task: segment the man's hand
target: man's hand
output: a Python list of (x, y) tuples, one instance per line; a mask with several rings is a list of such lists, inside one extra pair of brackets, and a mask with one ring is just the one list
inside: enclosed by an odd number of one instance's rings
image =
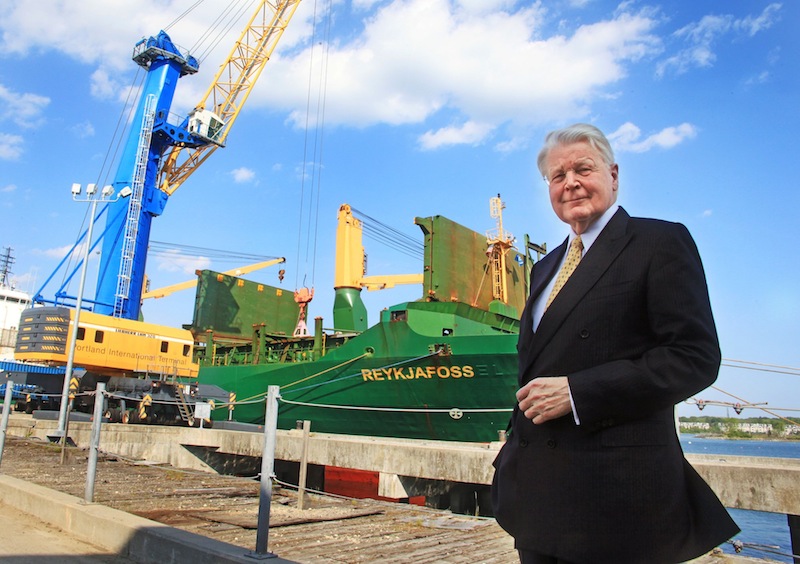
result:
[(536, 378), (517, 391), (516, 396), (521, 410), (527, 418), (531, 419), (534, 424), (540, 424), (564, 416), (572, 411), (570, 402), (568, 380), (566, 376), (546, 377)]

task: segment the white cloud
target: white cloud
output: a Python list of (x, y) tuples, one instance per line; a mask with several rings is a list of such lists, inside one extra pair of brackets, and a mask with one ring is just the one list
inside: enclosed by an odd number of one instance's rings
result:
[(83, 121), (85, 122), (78, 123), (72, 126), (71, 130), (75, 136), (82, 139), (94, 136), (95, 132), (94, 127), (92, 123), (88, 121)]
[(463, 144), (478, 145), (490, 133), (493, 128), (487, 124), (480, 124), (473, 122), (468, 122), (460, 126), (452, 126), (441, 128), (436, 131), (430, 131), (423, 134), (418, 140), (420, 145), (424, 149), (434, 149), (446, 145), (454, 145)]
[(731, 15), (708, 15), (674, 32), (673, 37), (685, 42), (687, 46), (672, 56), (659, 63), (656, 68), (656, 75), (660, 77), (671, 71), (677, 74), (682, 74), (694, 68), (706, 68), (712, 66), (716, 60), (715, 46), (722, 36), (734, 32), (740, 32), (750, 37), (772, 26), (779, 18), (779, 12), (781, 4), (774, 3), (767, 6), (759, 16), (748, 16), (738, 19)]
[(353, 9), (357, 11), (367, 11), (371, 9), (375, 5), (382, 0), (351, 0), (352, 2)]
[(7, 160), (14, 160), (20, 157), (23, 151), (22, 146), (23, 142), (23, 138), (17, 135), (2, 133), (0, 133), (0, 159)]
[[(565, 29), (554, 35), (555, 26), (542, 2), (524, 4), (511, 0), (358, 0), (333, 3), (333, 19), (347, 17), (353, 31), (327, 45), (310, 44), (314, 12), (312, 3), (303, 2), (248, 101), (248, 109), (263, 107), (289, 112), (291, 122), (299, 128), (306, 127), (308, 99), (308, 76), (325, 77), (325, 126), (368, 127), (377, 124), (424, 126), (423, 143), (443, 147), (454, 142), (481, 143), (491, 135), (504, 150), (519, 144), (515, 140), (528, 127), (586, 116), (595, 97), (608, 95), (607, 90), (626, 76), (630, 65), (661, 50), (660, 41), (655, 34), (658, 19), (633, 5), (622, 5), (604, 21)], [(0, 55), (55, 50), (95, 67), (89, 88), (93, 96), (109, 100), (121, 96), (136, 69), (130, 60), (132, 45), (140, 37), (149, 36), (183, 12), (186, 3), (175, 0), (142, 0), (136, 3), (101, 0), (65, 0), (42, 11), (30, 10), (26, 0), (9, 0), (0, 18)], [(201, 63), (200, 74), (182, 82), (171, 110), (178, 115), (197, 104), (243, 21), (220, 42), (221, 47)], [(177, 45), (203, 36), (219, 7), (202, 5), (167, 30)], [(454, 131), (451, 123), (465, 124)], [(485, 137), (475, 138), (478, 129)], [(315, 92), (324, 92), (318, 83)], [(483, 124), (479, 129), (467, 124)]]
[[(32, 9), (28, 0), (6, 0), (0, 18), (0, 27), (4, 31), (0, 37), (0, 53), (24, 55), (33, 50), (56, 50), (87, 64), (103, 64), (110, 68), (124, 70), (129, 69), (133, 42), (155, 33), (169, 22), (177, 18), (186, 9), (186, 3), (179, 0), (141, 0), (135, 3), (120, 1), (94, 0), (66, 0), (48, 3), (46, 8)], [(219, 10), (214, 6), (202, 8), (194, 13), (198, 27), (206, 22), (192, 37), (199, 37), (213, 19), (208, 13)], [(190, 18), (182, 24), (187, 28), (194, 27)]]
[(455, 0), (454, 5), (454, 11), (467, 14), (473, 15), (492, 14), (499, 11), (505, 11), (513, 9), (517, 2), (514, 0)]
[(233, 169), (230, 173), (236, 183), (244, 183), (253, 181), (256, 175), (254, 171), (248, 168), (244, 167)]
[(2, 109), (0, 116), (4, 120), (11, 120), (20, 127), (29, 128), (38, 126), (42, 120), (42, 114), (44, 110), (50, 103), (50, 99), (44, 96), (30, 93), (21, 93), (12, 91), (4, 86), (0, 85), (0, 106)]
[[(57, 259), (61, 259), (67, 256), (73, 248), (72, 244), (59, 247), (51, 248), (40, 251), (41, 254), (49, 258)], [(78, 259), (82, 258), (84, 253), (83, 244), (76, 246), (72, 253), (75, 258)]]
[(211, 261), (208, 257), (200, 256), (193, 256), (185, 255), (176, 250), (167, 250), (162, 253), (151, 255), (151, 260), (155, 261), (157, 270), (168, 272), (181, 272), (188, 275), (193, 276), (196, 270), (210, 269)]
[[(552, 25), (540, 3), (512, 10), (513, 2), (493, 1), (491, 13), (478, 2), (451, 3), (445, 0), (408, 0), (379, 4), (370, 18), (365, 18), (363, 32), (351, 40), (329, 45), (326, 60), (319, 45), (314, 53), (308, 49), (271, 61), (266, 73), (273, 86), (256, 89), (250, 103), (281, 107), (291, 110), (290, 119), (298, 128), (306, 125), (307, 76), (325, 76), (325, 125), (370, 126), (374, 124), (425, 124), (428, 131), (421, 140), (424, 146), (446, 146), (445, 137), (458, 142), (480, 143), (466, 128), (453, 128), (452, 123), (481, 124), (484, 136), (493, 135), (515, 137), (527, 127), (587, 115), (590, 102), (627, 75), (629, 64), (660, 52), (660, 40), (653, 34), (658, 21), (643, 12), (623, 12), (595, 24), (579, 26), (568, 34), (546, 36)], [(323, 72), (308, 69), (312, 61), (316, 64), (324, 60), (328, 63)], [(458, 134), (471, 134), (458, 141)]]
[(762, 71), (762, 72), (745, 80), (745, 85), (749, 86), (754, 85), (767, 83), (770, 78), (770, 71)]
[(752, 37), (756, 34), (769, 28), (780, 19), (779, 12), (783, 5), (779, 3), (772, 3), (764, 9), (760, 15), (756, 16), (748, 16), (736, 21), (736, 28), (744, 31), (747, 35)]
[(627, 122), (607, 137), (616, 151), (639, 153), (646, 152), (654, 148), (668, 149), (677, 145), (688, 139), (694, 138), (697, 134), (697, 128), (692, 124), (684, 123), (677, 126), (667, 127), (642, 139), (641, 129), (632, 123)]
[(505, 141), (500, 142), (495, 145), (495, 150), (499, 152), (504, 153), (514, 152), (528, 146), (528, 138), (524, 137), (513, 137)]
[[(348, 18), (349, 32), (326, 44), (311, 40), (313, 5), (303, 2), (248, 101), (248, 110), (268, 109), (288, 112), (290, 122), (300, 129), (315, 123), (315, 116), (307, 117), (305, 107), (325, 107), (325, 126), (368, 127), (378, 124), (413, 125), (426, 132), (417, 137), (421, 147), (431, 149), (455, 144), (495, 142), (495, 150), (507, 151), (526, 146), (526, 133), (533, 127), (589, 117), (594, 101), (614, 96), (635, 64), (662, 54), (663, 44), (657, 29), (666, 21), (654, 8), (639, 8), (637, 2), (622, 2), (604, 19), (591, 23), (565, 18), (543, 2), (521, 4), (512, 0), (355, 0), (332, 3), (334, 22)], [(176, 0), (143, 0), (135, 4), (100, 0), (66, 0), (36, 15), (24, 0), (12, 0), (0, 17), (0, 54), (55, 50), (95, 67), (89, 86), (94, 97), (118, 99), (136, 70), (129, 57), (136, 38), (151, 35), (184, 10), (186, 5)], [(769, 27), (780, 16), (781, 4), (772, 3), (758, 15), (736, 19), (728, 15), (708, 16), (675, 32), (672, 39), (680, 41), (685, 49), (659, 63), (658, 73), (677, 72), (714, 64), (716, 41), (734, 32), (751, 35)], [(198, 102), (237, 32), (236, 27), (201, 64), (200, 74), (182, 81), (171, 110), (180, 115)], [(205, 32), (216, 7), (203, 5), (167, 29), (176, 44), (189, 44)], [(308, 76), (324, 77), (324, 86), (312, 85), (311, 91), (326, 99), (308, 103)], [(246, 168), (233, 175), (236, 182), (253, 180)], [(588, 0), (571, 0), (574, 9)]]
[(89, 88), (92, 95), (97, 98), (106, 100), (122, 98), (123, 91), (123, 87), (118, 80), (112, 79), (108, 68), (102, 67), (94, 71), (90, 78), (90, 84)]

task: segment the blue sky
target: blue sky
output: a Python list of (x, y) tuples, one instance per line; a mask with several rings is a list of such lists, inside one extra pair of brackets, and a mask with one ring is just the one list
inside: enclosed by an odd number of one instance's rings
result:
[[(703, 257), (724, 358), (791, 367), (800, 367), (800, 295), (793, 249), (800, 201), (791, 172), (798, 161), (795, 133), (800, 125), (799, 3), (794, 2), (640, 1), (570, 0), (525, 3), (509, 0), (304, 0), (229, 136), (227, 148), (216, 152), (170, 199), (163, 216), (154, 220), (151, 240), (255, 255), (287, 257), (286, 278), (279, 284), (276, 266), (247, 277), (291, 290), (304, 285), (316, 289), (309, 315), (331, 318), (335, 224), (338, 207), (344, 202), (422, 242), (414, 216), (443, 215), (480, 232), (496, 227), (489, 214), (489, 199), (500, 192), (505, 204), (504, 226), (521, 240), (525, 233), (553, 248), (566, 236), (566, 227), (555, 218), (533, 161), (548, 130), (579, 121), (593, 122), (612, 138), (620, 168), (620, 202), (631, 214), (683, 222), (693, 234)], [(78, 236), (89, 206), (70, 200), (71, 183), (107, 182), (110, 149), (137, 66), (129, 59), (135, 42), (166, 27), (174, 42), (189, 50), (216, 18), (219, 2), (206, 2), (171, 26), (195, 1), (65, 0), (54, 4), (9, 0), (0, 16), (0, 244), (15, 249), (14, 278), (19, 289), (37, 291)], [(751, 403), (768, 402), (770, 408), (800, 409), (799, 376), (723, 366), (716, 386)], [(224, 270), (238, 265), (206, 253), (150, 256), (147, 272), (155, 288), (191, 278), (196, 267)], [(200, 74), (181, 80), (173, 107), (176, 122), (200, 99), (235, 38), (233, 32), (202, 60)], [(192, 321), (193, 291), (145, 303), (146, 320), (175, 326)], [(366, 239), (370, 275), (420, 272), (421, 262)], [(382, 306), (419, 297), (419, 286), (364, 294), (373, 322)], [(682, 415), (733, 415), (733, 410), (681, 406)], [(698, 398), (737, 401), (724, 393), (709, 389)]]

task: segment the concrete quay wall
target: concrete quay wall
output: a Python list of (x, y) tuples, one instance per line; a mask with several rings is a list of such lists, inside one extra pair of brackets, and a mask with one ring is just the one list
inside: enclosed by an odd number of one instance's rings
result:
[[(307, 462), (313, 464), (379, 472), (379, 495), (397, 498), (418, 495), (433, 483), (490, 484), (493, 473), (492, 462), (502, 443), (462, 443), (325, 434), (311, 432), (308, 437)], [(213, 467), (197, 455), (198, 451), (260, 457), (264, 446), (263, 429), (258, 432), (214, 428), (210, 429), (137, 425), (102, 424), (100, 450), (131, 458), (213, 472)], [(725, 505), (734, 508), (800, 515), (800, 460), (757, 457), (702, 455), (687, 455), (687, 459), (715, 491)], [(56, 430), (56, 422), (12, 414), (8, 433), (17, 436), (31, 436), (45, 440)], [(303, 433), (299, 430), (278, 430), (275, 459), (300, 462), (303, 452)], [(70, 422), (69, 436), (78, 446), (87, 447), (90, 442), (91, 424), (82, 422)]]

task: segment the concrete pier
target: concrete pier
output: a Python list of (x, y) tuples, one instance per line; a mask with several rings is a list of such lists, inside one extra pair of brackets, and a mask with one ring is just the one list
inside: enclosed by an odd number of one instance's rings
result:
[[(379, 474), (378, 494), (390, 498), (407, 498), (419, 495), (435, 495), (453, 486), (466, 484), (487, 485), (492, 481), (492, 462), (502, 443), (458, 443), (309, 433), (304, 450), (302, 430), (278, 431), (275, 457), (279, 460), (300, 462), (305, 450), (308, 464), (369, 471)], [(236, 429), (164, 427), (138, 425), (104, 424), (100, 449), (127, 457), (212, 472), (218, 469), (218, 461), (240, 457), (260, 457), (263, 445), (263, 429), (254, 426), (246, 431), (239, 425)], [(792, 538), (797, 540), (800, 506), (800, 460), (751, 457), (704, 455), (687, 455), (688, 459), (728, 507), (785, 514)], [(44, 439), (55, 429), (56, 422), (21, 416), (13, 416), (8, 431), (16, 436), (32, 436)], [(70, 436), (78, 446), (88, 446), (90, 439), (89, 423), (75, 422), (70, 425)], [(794, 545), (793, 552), (800, 553), (800, 546)]]

